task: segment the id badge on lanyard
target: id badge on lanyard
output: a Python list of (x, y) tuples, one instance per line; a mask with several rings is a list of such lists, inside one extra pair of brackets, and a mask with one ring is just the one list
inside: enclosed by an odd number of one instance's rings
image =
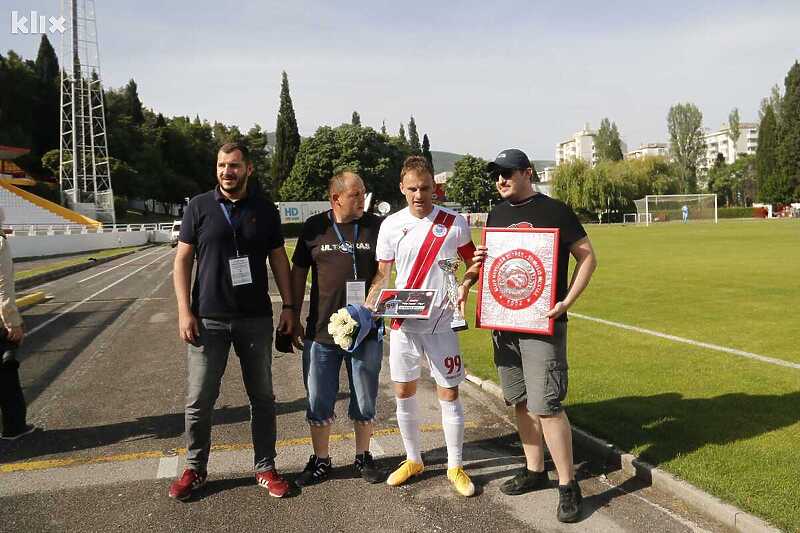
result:
[(229, 267), (233, 287), (252, 283), (252, 276), (250, 268), (248, 256), (241, 256), (229, 259)]
[(366, 300), (366, 280), (356, 280), (346, 281), (346, 305), (363, 305)]

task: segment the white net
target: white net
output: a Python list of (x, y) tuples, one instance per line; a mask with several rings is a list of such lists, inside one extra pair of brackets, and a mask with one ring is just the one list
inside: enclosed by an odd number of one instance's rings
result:
[(634, 201), (637, 209), (636, 222), (648, 224), (659, 222), (682, 222), (686, 223), (701, 220), (708, 220), (717, 222), (717, 209), (716, 194), (687, 194), (685, 195), (650, 195)]

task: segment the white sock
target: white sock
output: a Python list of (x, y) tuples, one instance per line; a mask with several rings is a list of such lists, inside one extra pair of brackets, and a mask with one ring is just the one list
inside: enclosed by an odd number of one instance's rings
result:
[(397, 421), (407, 455), (407, 459), (417, 463), (422, 463), (420, 448), (420, 438), (418, 408), (418, 404), (416, 396), (406, 398), (396, 398), (396, 403), (397, 407), (396, 411)]
[(442, 415), (442, 422), (448, 454), (448, 468), (453, 468), (463, 466), (462, 456), (464, 433), (464, 417), (463, 406), (459, 398), (454, 401), (448, 401), (440, 400)]

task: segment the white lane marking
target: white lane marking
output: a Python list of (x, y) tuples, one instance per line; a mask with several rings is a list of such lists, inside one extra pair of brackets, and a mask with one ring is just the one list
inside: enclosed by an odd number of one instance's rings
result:
[(89, 276), (78, 281), (78, 283), (82, 283), (89, 280), (106, 273), (131, 263), (137, 260), (152, 254), (158, 251), (158, 249), (151, 251), (142, 255), (138, 255), (134, 258), (121, 264), (115, 266)]
[[(117, 334), (138, 311), (144, 304), (144, 299), (136, 301), (119, 316), (108, 328), (98, 335), (99, 345), (95, 351), (86, 359), (78, 358), (72, 365), (76, 369), (69, 379), (71, 383), (78, 383), (92, 367), (98, 358), (105, 356), (107, 347), (112, 344)], [(62, 399), (66, 387), (62, 386), (56, 387), (51, 386), (46, 389), (47, 394), (52, 389), (56, 391), (50, 396), (45, 398), (43, 393), (36, 401), (36, 406), (42, 404), (43, 406), (32, 420), (37, 425), (46, 427), (48, 419), (52, 410), (59, 409), (63, 403)], [(170, 277), (166, 276), (147, 294), (148, 298), (157, 293)], [(156, 272), (167, 263), (156, 266)], [(33, 410), (29, 409), (29, 413)]]
[(162, 457), (159, 461), (156, 477), (159, 479), (166, 478), (173, 478), (177, 476), (179, 463), (179, 456), (175, 455), (175, 456)]
[(775, 365), (792, 368), (800, 370), (800, 363), (795, 363), (727, 347), (676, 336), (630, 325), (622, 323), (614, 322), (573, 312), (569, 312), (568, 316), (587, 320), (623, 329), (653, 336), (664, 339), (699, 347), (731, 354)]
[(705, 529), (691, 521), (686, 519), (666, 508), (635, 493), (624, 490), (619, 486), (614, 484), (604, 475), (600, 475), (597, 479), (602, 483), (609, 487), (616, 489), (625, 494), (636, 498), (641, 501), (646, 503), (656, 509), (667, 515), (674, 520), (680, 523), (695, 533), (711, 533), (709, 530)]
[(81, 301), (76, 303), (65, 310), (33, 328), (26, 334), (29, 336), (37, 332), (60, 318), (66, 314), (71, 312), (77, 308), (100, 294), (122, 282), (170, 254), (172, 253), (172, 249), (170, 251), (160, 256), (143, 266), (127, 274), (121, 278), (94, 293)]

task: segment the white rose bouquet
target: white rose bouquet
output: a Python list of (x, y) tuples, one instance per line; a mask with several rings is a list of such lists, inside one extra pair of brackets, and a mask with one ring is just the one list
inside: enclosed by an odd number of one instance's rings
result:
[(359, 322), (354, 319), (346, 307), (332, 314), (328, 326), (328, 332), (333, 338), (335, 343), (344, 350), (349, 350), (360, 329)]

